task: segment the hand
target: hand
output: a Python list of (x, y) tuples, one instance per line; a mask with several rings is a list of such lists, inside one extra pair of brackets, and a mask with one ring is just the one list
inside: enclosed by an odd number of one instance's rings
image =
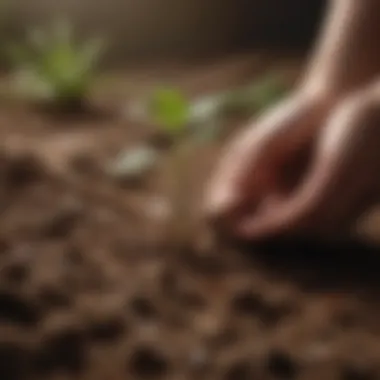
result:
[(342, 234), (347, 231), (355, 218), (367, 207), (375, 201), (378, 182), (380, 158), (378, 151), (380, 143), (380, 104), (372, 90), (365, 93), (359, 93), (343, 102), (335, 109), (327, 120), (324, 107), (314, 99), (294, 97), (267, 115), (247, 132), (238, 137), (222, 159), (218, 172), (211, 185), (207, 200), (208, 214), (220, 223), (230, 232), (238, 237), (256, 239), (266, 238), (276, 235), (298, 235), (303, 234), (324, 236)]
[(207, 194), (206, 203), (206, 214), (214, 221), (230, 227), (244, 214), (256, 212), (271, 199), (278, 197), (296, 182), (297, 173), (302, 170), (296, 164), (305, 162), (305, 157), (309, 152), (318, 128), (326, 116), (328, 107), (325, 98), (304, 94), (300, 92), (290, 98), (265, 114), (256, 122), (246, 130), (238, 135), (236, 139), (229, 145), (219, 164)]

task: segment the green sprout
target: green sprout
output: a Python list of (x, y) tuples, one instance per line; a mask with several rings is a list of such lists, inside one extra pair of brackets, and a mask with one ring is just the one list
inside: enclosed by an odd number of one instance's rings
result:
[(154, 124), (156, 125), (170, 135), (177, 135), (182, 133), (189, 121), (190, 113), (190, 104), (186, 97), (178, 90), (174, 88), (167, 88), (163, 87), (161, 88), (157, 88), (153, 93), (148, 104), (148, 111)]
[[(239, 88), (194, 99), (189, 99), (179, 88), (168, 86), (161, 86), (156, 88), (143, 102), (134, 104), (130, 114), (137, 116), (138, 120), (157, 127), (160, 133), (166, 137), (172, 142), (168, 160), (172, 194), (171, 195), (172, 211), (168, 227), (168, 231), (171, 238), (177, 238), (176, 243), (182, 246), (191, 243), (191, 208), (186, 197), (190, 184), (188, 165), (192, 165), (192, 159), (197, 152), (197, 148), (201, 143), (212, 141), (221, 135), (224, 119), (230, 115), (252, 115), (265, 109), (276, 103), (285, 94), (287, 89), (280, 76), (271, 74), (252, 84)], [(118, 173), (128, 177), (142, 174), (155, 165), (159, 156), (157, 149), (143, 145), (124, 153), (116, 168)]]
[[(191, 244), (193, 232), (191, 226), (192, 221), (191, 207), (186, 196), (191, 185), (188, 165), (192, 164), (194, 156), (198, 152), (197, 148), (203, 143), (213, 141), (223, 132), (223, 122), (229, 115), (252, 115), (269, 107), (281, 99), (287, 91), (287, 87), (278, 75), (267, 75), (260, 80), (246, 86), (219, 93), (211, 94), (194, 99), (190, 99), (179, 88), (168, 86), (160, 86), (154, 89), (150, 95), (140, 101), (133, 102), (128, 109), (129, 115), (136, 121), (156, 127), (159, 133), (159, 137), (170, 140), (168, 155), (169, 172), (172, 192), (170, 198), (172, 211), (167, 227), (168, 234), (172, 243), (182, 246)], [(164, 152), (152, 142), (139, 145), (125, 150), (112, 166), (110, 172), (118, 178), (129, 179), (142, 178), (155, 166)]]
[(64, 108), (82, 106), (94, 80), (96, 67), (103, 50), (103, 42), (97, 38), (80, 45), (74, 40), (73, 31), (69, 23), (65, 22), (57, 22), (48, 30), (37, 29), (28, 34), (25, 44), (12, 45), (9, 50), (9, 54), (14, 70), (13, 76), (15, 80), (14, 84), (18, 94), (38, 103), (47, 104), (54, 104)]
[(173, 194), (171, 199), (173, 212), (169, 227), (170, 237), (177, 239), (176, 243), (182, 246), (191, 244), (192, 239), (190, 207), (188, 200), (185, 195), (190, 187), (189, 171), (187, 165), (192, 163), (192, 155), (196, 153), (197, 143), (214, 139), (220, 132), (222, 121), (228, 114), (233, 113), (253, 114), (264, 110), (279, 101), (284, 95), (287, 89), (279, 77), (275, 75), (270, 75), (251, 85), (245, 87), (207, 96), (191, 101), (179, 90), (174, 88), (162, 88), (156, 89), (148, 103), (148, 118), (165, 133), (170, 135), (174, 139), (174, 143), (169, 162), (171, 166), (170, 170)]
[(160, 132), (166, 135), (174, 141), (175, 145), (182, 144), (185, 139), (195, 139), (201, 141), (215, 138), (218, 127), (220, 123), (220, 107), (222, 106), (219, 95), (206, 96), (193, 100), (189, 99), (185, 94), (178, 89), (173, 87), (159, 87), (153, 91), (145, 106), (145, 113), (150, 123), (154, 124), (158, 128)]
[(147, 111), (149, 120), (153, 123), (164, 133), (173, 139), (174, 143), (169, 154), (169, 172), (171, 184), (171, 199), (173, 212), (167, 226), (170, 239), (176, 245), (183, 246), (188, 244), (190, 239), (191, 229), (188, 224), (190, 221), (190, 211), (188, 201), (186, 197), (189, 184), (189, 171), (187, 166), (191, 161), (191, 155), (195, 153), (195, 148), (193, 136), (188, 134), (192, 116), (191, 111), (191, 103), (183, 93), (175, 88), (167, 87), (156, 88), (148, 102), (148, 107)]
[[(154, 91), (144, 104), (135, 104), (138, 108), (138, 112), (144, 121), (150, 123), (159, 128), (160, 135), (159, 138), (163, 136), (165, 141), (174, 142), (174, 152), (176, 152), (178, 146), (183, 145), (177, 143), (183, 140), (183, 136), (187, 126), (189, 117), (189, 103), (184, 94), (174, 88), (166, 87), (160, 87)], [(114, 177), (120, 180), (131, 182), (141, 181), (156, 165), (159, 158), (163, 152), (160, 148), (151, 143), (144, 143), (136, 146), (125, 149), (110, 167), (107, 171)]]
[(194, 99), (189, 99), (179, 88), (162, 86), (157, 88), (146, 98), (141, 101), (133, 102), (128, 110), (131, 117), (136, 121), (152, 124), (158, 128), (160, 133), (176, 141), (185, 136), (191, 135), (203, 141), (214, 140), (222, 135), (226, 119), (230, 117), (249, 117), (263, 111), (277, 103), (288, 92), (288, 87), (284, 79), (277, 73), (269, 73), (253, 83), (241, 87), (199, 97)]

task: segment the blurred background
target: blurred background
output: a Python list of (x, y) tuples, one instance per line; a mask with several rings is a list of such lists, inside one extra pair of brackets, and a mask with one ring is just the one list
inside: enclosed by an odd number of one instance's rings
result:
[(102, 35), (109, 41), (108, 58), (114, 61), (118, 58), (133, 59), (163, 56), (169, 57), (207, 55), (256, 47), (277, 47), (283, 49), (301, 49), (309, 45), (314, 36), (326, 2), (319, 0), (289, 0), (285, 1), (271, 0), (142, 0), (85, 0), (81, 1), (69, 0), (62, 1), (56, 0), (14, 0), (2, 3), (4, 36), (13, 37), (28, 30), (34, 25), (43, 23), (58, 16), (68, 18), (77, 31), (84, 35)]

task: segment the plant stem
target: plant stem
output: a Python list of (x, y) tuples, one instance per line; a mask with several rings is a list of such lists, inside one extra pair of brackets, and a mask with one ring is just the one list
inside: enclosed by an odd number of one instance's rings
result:
[(168, 231), (167, 229), (169, 241), (173, 241), (174, 245), (179, 248), (184, 248), (191, 245), (193, 236), (192, 229), (191, 198), (187, 195), (191, 194), (191, 174), (189, 171), (189, 166), (191, 163), (191, 157), (194, 152), (195, 145), (193, 139), (188, 140), (182, 140), (174, 148), (173, 154), (170, 158), (170, 167), (169, 174), (171, 177), (171, 192), (172, 213), (169, 222)]

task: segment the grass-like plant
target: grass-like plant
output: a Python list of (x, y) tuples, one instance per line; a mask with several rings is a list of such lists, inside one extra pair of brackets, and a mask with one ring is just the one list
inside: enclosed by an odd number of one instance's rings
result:
[(61, 21), (53, 24), (50, 28), (33, 30), (27, 35), (25, 43), (12, 45), (9, 51), (13, 73), (13, 80), (12, 85), (19, 95), (33, 102), (46, 105), (53, 105), (63, 109), (72, 108), (81, 108), (84, 104), (96, 75), (96, 69), (103, 50), (103, 40), (95, 39), (79, 44), (74, 37), (73, 29), (69, 23)]

